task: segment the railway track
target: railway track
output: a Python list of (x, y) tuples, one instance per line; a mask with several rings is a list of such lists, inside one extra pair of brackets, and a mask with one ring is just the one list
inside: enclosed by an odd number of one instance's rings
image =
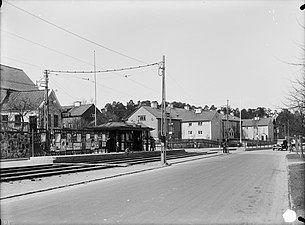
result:
[[(155, 156), (151, 157), (147, 156), (146, 157), (140, 156), (132, 156), (131, 156), (119, 159), (107, 159), (85, 163), (61, 164), (51, 164), (35, 166), (31, 166), (10, 168), (2, 168), (1, 173), (0, 182), (7, 182), (28, 179), (32, 179), (50, 176), (72, 173), (82, 172), (92, 170), (97, 170), (110, 168), (118, 166), (129, 166), (138, 164), (142, 164), (152, 162), (160, 161), (160, 156)], [(167, 160), (182, 158), (192, 157), (207, 154), (205, 153), (186, 153), (181, 153), (167, 154)]]

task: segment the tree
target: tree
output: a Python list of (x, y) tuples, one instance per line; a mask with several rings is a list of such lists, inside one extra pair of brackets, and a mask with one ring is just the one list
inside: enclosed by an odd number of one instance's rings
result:
[(210, 110), (218, 110), (216, 109), (218, 108), (213, 105), (215, 104), (211, 105)]
[(11, 121), (16, 121), (18, 122), (16, 123), (21, 125), (14, 128), (23, 132), (25, 125), (25, 119), (31, 111), (32, 112), (39, 109), (37, 103), (30, 98), (29, 95), (25, 94), (22, 92), (11, 92), (7, 97), (3, 105), (5, 110), (9, 112), (9, 116), (8, 120)]
[[(305, 132), (305, 76), (304, 72), (300, 79), (299, 78), (292, 82), (292, 85), (286, 98), (286, 101), (285, 105), (291, 110), (292, 110), (297, 113), (297, 114), (299, 118), (299, 122), (301, 123), (302, 129), (301, 131), (303, 135)], [(304, 71), (305, 73), (305, 68)]]

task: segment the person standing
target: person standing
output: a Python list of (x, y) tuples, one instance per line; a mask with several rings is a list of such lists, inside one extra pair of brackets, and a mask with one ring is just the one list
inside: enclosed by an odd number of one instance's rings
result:
[(155, 140), (151, 135), (150, 140), (150, 151), (154, 151), (155, 149)]

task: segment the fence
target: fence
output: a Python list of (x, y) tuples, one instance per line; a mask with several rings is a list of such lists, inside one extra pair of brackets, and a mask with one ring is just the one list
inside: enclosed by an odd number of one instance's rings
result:
[(203, 139), (184, 139), (182, 140), (173, 140), (168, 142), (168, 147), (174, 149), (179, 149), (196, 148), (204, 148), (219, 147), (220, 143), (221, 142), (211, 140)]

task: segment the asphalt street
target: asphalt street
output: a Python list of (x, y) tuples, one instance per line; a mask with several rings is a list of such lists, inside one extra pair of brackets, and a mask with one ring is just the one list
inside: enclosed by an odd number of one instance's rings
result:
[(10, 224), (246, 224), (284, 224), (282, 217), (283, 212), (289, 207), (288, 200), (288, 187), (285, 152), (275, 152), (271, 150), (242, 152), (183, 163), (145, 172), (95, 182), (55, 191), (40, 193), (1, 201), (1, 219)]

